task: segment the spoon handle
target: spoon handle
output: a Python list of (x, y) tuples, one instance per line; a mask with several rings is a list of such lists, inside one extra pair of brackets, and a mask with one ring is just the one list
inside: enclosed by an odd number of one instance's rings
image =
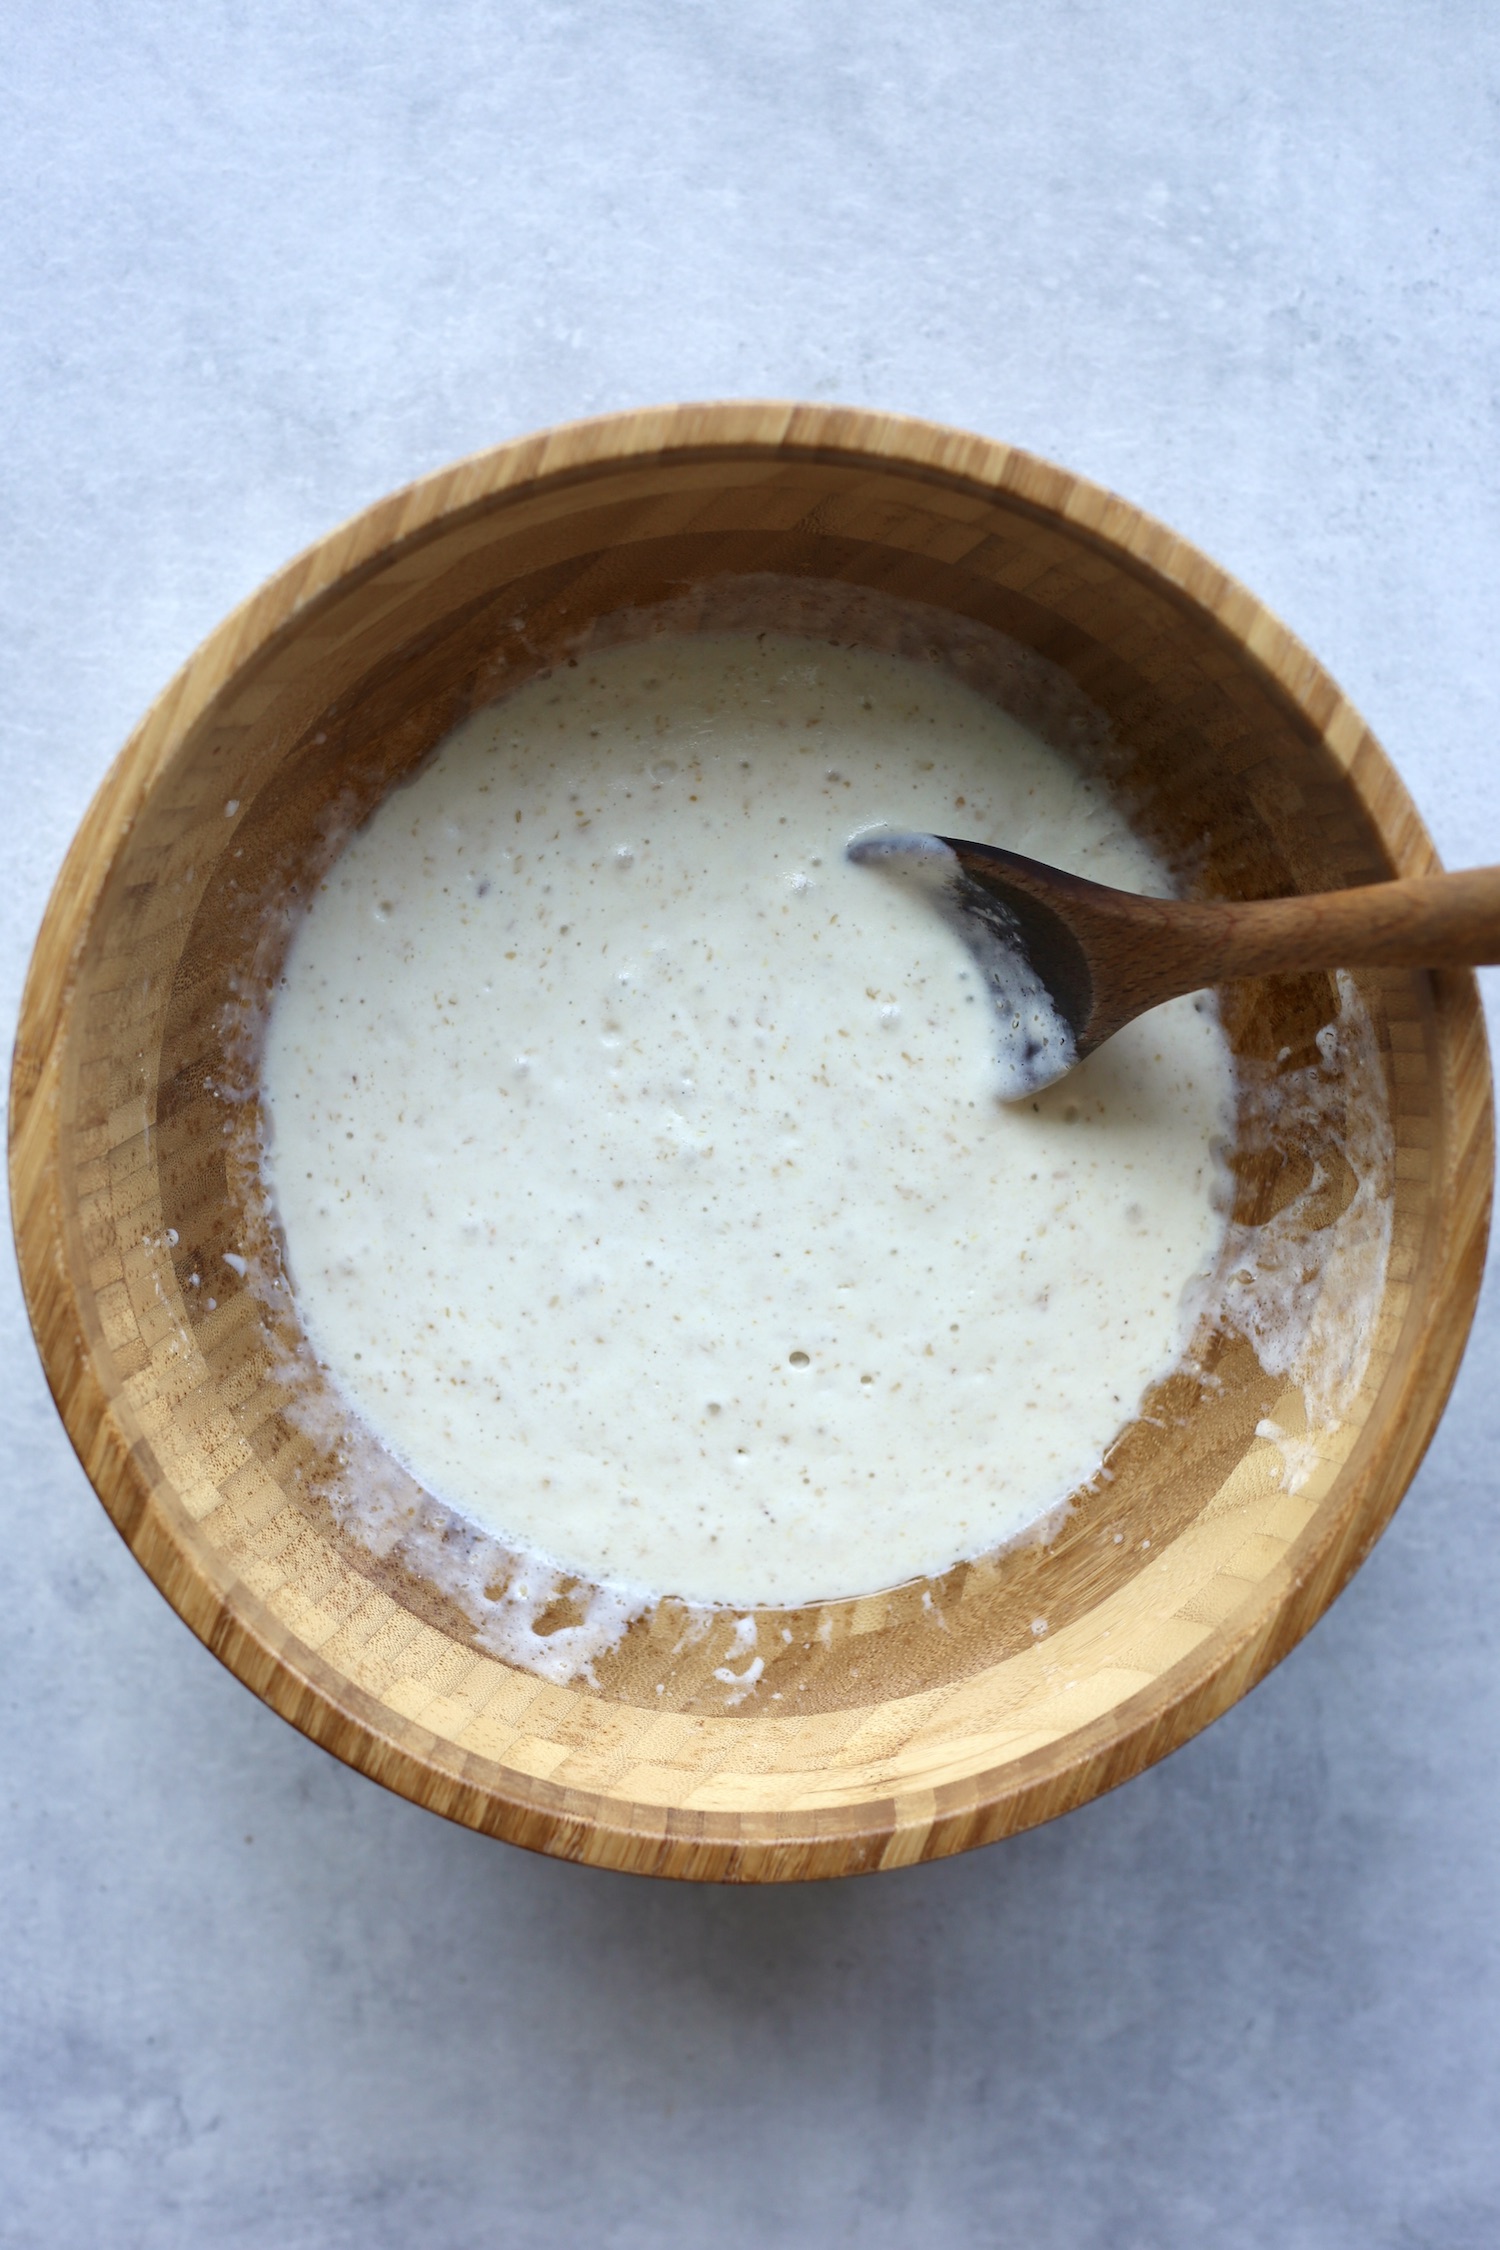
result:
[(1500, 962), (1500, 868), (1491, 867), (1392, 881), (1335, 892), (1274, 900), (1218, 903), (1211, 909), (1214, 931), (1203, 928), (1204, 964), (1217, 980), (1334, 967), (1436, 967)]

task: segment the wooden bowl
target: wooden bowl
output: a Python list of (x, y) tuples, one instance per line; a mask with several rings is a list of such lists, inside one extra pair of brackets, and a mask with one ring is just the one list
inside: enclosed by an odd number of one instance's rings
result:
[[(873, 1870), (947, 1854), (1039, 1823), (1134, 1775), (1224, 1711), (1294, 1645), (1369, 1551), (1416, 1469), (1457, 1370), (1479, 1283), (1493, 1168), (1488, 1058), (1473, 978), (1463, 973), (1362, 975), (1394, 1141), (1391, 1249), (1357, 1392), (1330, 1425), (1305, 1433), (1301, 1484), (1265, 1427), (1301, 1428), (1302, 1398), (1241, 1339), (1224, 1341), (1205, 1385), (1179, 1379), (1170, 1411), (1132, 1425), (1053, 1543), (958, 1568), (940, 1582), (768, 1619), (773, 1656), (757, 1691), (735, 1705), (712, 1676), (728, 1654), (713, 1632), (687, 1649), (670, 1603), (634, 1628), (591, 1685), (555, 1686), (486, 1654), (482, 1632), (398, 1547), (376, 1556), (347, 1531), (325, 1487), (330, 1460), (289, 1407), (285, 1309), (272, 1311), (224, 1257), (266, 1220), (247, 1138), (255, 1100), (227, 1104), (238, 1026), (275, 964), (264, 906), (316, 877), (332, 802), (370, 804), (462, 718), (590, 632), (616, 632), (662, 603), (710, 622), (760, 611), (847, 634), (872, 615), (918, 618), (939, 660), (965, 636), (1005, 635), (1056, 665), (1111, 721), (1124, 778), (1170, 852), (1197, 856), (1199, 887), (1247, 896), (1431, 871), (1436, 855), (1395, 772), (1335, 686), (1277, 621), (1191, 547), (1109, 494), (1014, 450), (923, 423), (838, 409), (735, 404), (634, 413), (548, 432), (468, 460), (378, 504), (294, 561), (213, 633), (149, 712), (105, 780), (66, 859), (31, 964), (15, 1058), (11, 1116), (12, 1201), (27, 1304), (57, 1406), (98, 1494), (142, 1565), (200, 1638), (271, 1707), (358, 1769), (455, 1821), (593, 1865), (693, 1878), (775, 1880)], [(1228, 1021), (1242, 1055), (1305, 1057), (1337, 998), (1327, 977), (1241, 987)], [(1305, 1193), (1314, 1159), (1243, 1146), (1236, 1157), (1243, 1217)]]

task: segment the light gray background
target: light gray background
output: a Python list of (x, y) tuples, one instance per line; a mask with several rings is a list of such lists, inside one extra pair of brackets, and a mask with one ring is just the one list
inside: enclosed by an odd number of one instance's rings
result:
[[(1231, 566), (1306, 637), (1379, 729), (1453, 861), (1500, 860), (1496, 366), (1500, 15), (1481, 0), (928, 0), (533, 0), (526, 5), (58, 0), (9, 10), (0, 69), (2, 1006), (12, 1021), (27, 951), (61, 853), (107, 761), (146, 701), (216, 619), (295, 549), (393, 485), (467, 450), (564, 416), (679, 396), (792, 394), (909, 409), (1020, 442), (1117, 487)], [(4, 1278), (4, 1843), (0, 1858), (0, 2244), (90, 2249), (473, 2250), (480, 2245), (1027, 2245), (1029, 2250), (1493, 2250), (1500, 2237), (1496, 1442), (1500, 1313), (1492, 1293), (1440, 1435), (1393, 1530), (1312, 1640), (1241, 1707), (1168, 1764), (1055, 1827), (960, 1861), (874, 1880), (758, 1894), (660, 1886), (546, 1863), (447, 1827), (337, 1766), (263, 1709), (194, 1642), (116, 1541), (54, 1422), (8, 1269)]]

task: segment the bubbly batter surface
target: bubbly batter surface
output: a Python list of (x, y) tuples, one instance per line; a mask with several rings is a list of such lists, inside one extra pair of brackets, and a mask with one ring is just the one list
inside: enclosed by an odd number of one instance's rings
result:
[(1185, 1293), (1209, 1271), (1222, 1237), (1214, 1142), (1229, 1129), (1230, 1060), (1208, 1003), (1182, 1000), (1135, 1023), (1060, 1085), (1019, 1106), (998, 1100), (992, 1009), (963, 943), (923, 899), (844, 858), (852, 834), (879, 825), (988, 839), (1119, 887), (1165, 892), (1165, 873), (1096, 781), (937, 668), (791, 638), (699, 635), (651, 640), (578, 660), (469, 721), (346, 847), (296, 933), (266, 1036), (267, 1169), (308, 1338), (363, 1419), (432, 1492), (494, 1531), (590, 1577), (745, 1607), (868, 1592), (991, 1549), (1038, 1521), (1082, 1481), (1186, 1340)]

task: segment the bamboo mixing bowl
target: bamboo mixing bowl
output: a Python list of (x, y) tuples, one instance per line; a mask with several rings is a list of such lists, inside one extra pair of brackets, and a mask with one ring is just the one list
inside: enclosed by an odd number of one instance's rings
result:
[[(923, 604), (937, 636), (991, 627), (1049, 658), (1102, 710), (1171, 847), (1199, 850), (1205, 887), (1246, 896), (1429, 872), (1438, 863), (1399, 778), (1338, 689), (1275, 619), (1188, 545), (1107, 493), (1012, 449), (909, 420), (824, 408), (731, 404), (634, 413), (552, 431), (467, 460), (376, 505), (293, 562), (212, 634), (145, 717), (96, 796), (52, 895), (26, 989), (11, 1086), (11, 1192), (25, 1296), (57, 1407), (97, 1492), (141, 1564), (206, 1645), (277, 1712), (359, 1770), (450, 1818), (535, 1849), (603, 1866), (689, 1878), (773, 1880), (873, 1870), (950, 1853), (1042, 1822), (1141, 1771), (1225, 1710), (1297, 1642), (1371, 1548), (1422, 1458), (1460, 1360), (1480, 1277), (1493, 1168), (1488, 1058), (1473, 978), (1460, 973), (1362, 975), (1386, 1079), (1396, 1151), (1391, 1259), (1360, 1395), (1335, 1426), (1315, 1433), (1299, 1490), (1257, 1425), (1301, 1411), (1244, 1340), (1224, 1345), (1212, 1386), (1122, 1434), (1112, 1484), (1084, 1495), (1054, 1545), (959, 1568), (939, 1583), (765, 1620), (766, 1676), (739, 1704), (715, 1681), (729, 1630), (688, 1644), (670, 1604), (635, 1627), (592, 1685), (552, 1686), (487, 1654), (475, 1626), (398, 1551), (375, 1556), (345, 1532), (320, 1483), (327, 1464), (288, 1408), (273, 1315), (224, 1259), (264, 1217), (246, 1147), (254, 1100), (225, 1112), (227, 1002), (270, 974), (262, 902), (315, 877), (331, 802), (372, 803), (462, 718), (591, 629), (669, 599), (712, 618), (750, 583), (763, 603)], [(1326, 977), (1242, 987), (1228, 1024), (1243, 1053), (1303, 1052), (1333, 1005)], [(1240, 1151), (1237, 1194), (1262, 1215), (1295, 1190), (1284, 1162)]]

